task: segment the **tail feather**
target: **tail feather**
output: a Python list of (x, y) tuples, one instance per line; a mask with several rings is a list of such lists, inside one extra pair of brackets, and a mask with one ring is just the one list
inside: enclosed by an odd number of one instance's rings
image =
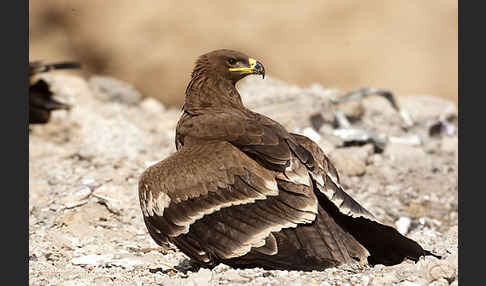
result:
[(371, 253), (367, 261), (372, 265), (381, 264), (389, 266), (400, 263), (407, 258), (417, 262), (421, 256), (430, 255), (440, 258), (440, 257), (424, 249), (415, 241), (406, 237), (398, 232), (395, 228), (380, 223), (363, 217), (354, 217), (348, 216), (340, 212), (338, 208), (322, 194), (318, 193), (319, 204), (330, 214), (343, 229), (349, 233), (362, 245)]
[(235, 268), (240, 268), (261, 267), (267, 269), (279, 269), (303, 271), (323, 270), (327, 268), (336, 266), (345, 263), (357, 263), (364, 264), (369, 253), (353, 236), (348, 233), (340, 226), (336, 222), (325, 210), (320, 207), (314, 223), (300, 225), (296, 228), (287, 228), (277, 232), (273, 232), (277, 246), (277, 252), (269, 255), (261, 251), (257, 248), (252, 250), (247, 254), (243, 256), (227, 260), (220, 261)]

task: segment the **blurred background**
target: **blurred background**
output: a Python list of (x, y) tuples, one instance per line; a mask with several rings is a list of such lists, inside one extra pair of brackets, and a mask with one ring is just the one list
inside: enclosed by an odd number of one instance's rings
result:
[(304, 87), (316, 82), (326, 87), (347, 90), (362, 87), (369, 87), (390, 89), (398, 95), (433, 95), (451, 99), (457, 104), (458, 90), (458, 0), (415, 0), (281, 1), (143, 1), (123, 0), (101, 1), (71, 0), (29, 1), (29, 59), (50, 61), (75, 60), (82, 62), (86, 73), (109, 75), (133, 84), (145, 96), (158, 98), (165, 104), (180, 106), (184, 99), (184, 91), (197, 56), (214, 49), (227, 48), (239, 50), (261, 61), (265, 66), (268, 75)]

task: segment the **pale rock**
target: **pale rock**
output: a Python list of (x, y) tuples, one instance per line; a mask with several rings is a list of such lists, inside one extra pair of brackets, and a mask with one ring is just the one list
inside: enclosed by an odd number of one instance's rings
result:
[(309, 138), (318, 144), (321, 139), (321, 138), (320, 134), (313, 129), (314, 128), (308, 127), (303, 129), (302, 135), (303, 135)]
[(338, 171), (345, 176), (358, 176), (363, 175), (366, 171), (366, 167), (368, 158), (373, 152), (373, 147), (370, 143), (364, 146), (354, 147), (340, 148), (332, 150), (329, 154), (331, 160), (334, 164)]
[(143, 99), (141, 103), (140, 102), (140, 107), (145, 111), (156, 114), (161, 114), (165, 112), (166, 110), (164, 106), (160, 101), (156, 99), (151, 97), (146, 97), (148, 98)]
[(196, 285), (200, 286), (204, 286), (208, 285), (212, 278), (212, 271), (208, 269), (204, 268), (202, 268), (196, 273), (195, 273), (191, 276)]
[(458, 137), (456, 136), (451, 137), (449, 136), (444, 136), (441, 140), (441, 149), (445, 152), (453, 154), (457, 153), (458, 149)]
[(411, 219), (407, 217), (400, 217), (395, 223), (397, 230), (403, 235), (407, 234), (409, 229), (411, 225)]
[(117, 79), (106, 76), (93, 76), (88, 80), (88, 84), (93, 93), (94, 97), (101, 101), (114, 102), (118, 102), (131, 105), (139, 103), (142, 97), (139, 91), (132, 86), (128, 84)]
[(442, 278), (441, 278), (437, 280), (432, 282), (433, 283), (428, 284), (428, 286), (448, 286), (449, 284), (449, 283), (446, 279)]

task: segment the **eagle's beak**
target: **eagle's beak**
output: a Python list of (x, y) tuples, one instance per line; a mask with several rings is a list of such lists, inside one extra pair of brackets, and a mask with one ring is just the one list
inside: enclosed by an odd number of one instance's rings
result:
[(242, 71), (247, 72), (251, 74), (257, 74), (262, 75), (262, 78), (264, 78), (265, 74), (264, 66), (259, 62), (256, 60), (252, 58), (249, 58), (249, 67), (241, 68), (229, 68), (230, 71)]

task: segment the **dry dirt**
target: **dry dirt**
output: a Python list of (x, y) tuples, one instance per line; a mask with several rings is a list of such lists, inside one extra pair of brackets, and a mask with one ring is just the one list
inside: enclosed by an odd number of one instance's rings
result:
[(180, 106), (185, 86), (197, 56), (214, 49), (229, 48), (240, 50), (260, 60), (265, 66), (267, 74), (303, 86), (318, 82), (328, 87), (346, 89), (362, 86), (393, 89), (398, 95), (431, 94), (458, 102), (458, 0), (403, 0), (385, 1), (381, 0), (313, 1), (229, 1), (225, 0), (203, 1), (144, 1), (120, 0), (108, 1), (62, 0), (29, 1), (29, 59), (34, 60), (80, 60), (87, 72), (109, 75), (131, 83), (146, 96), (160, 98), (163, 103)]
[[(343, 184), (351, 195), (384, 222), (396, 226), (427, 249), (442, 256), (441, 260), (431, 257), (421, 258), (418, 263), (407, 261), (391, 267), (380, 266), (359, 268), (343, 266), (320, 272), (270, 271), (259, 269), (237, 270), (221, 265), (212, 270), (203, 269), (196, 271), (190, 268), (184, 255), (176, 249), (162, 252), (149, 236), (144, 225), (138, 199), (137, 183), (139, 175), (149, 165), (164, 158), (174, 151), (174, 129), (181, 110), (165, 107), (153, 98), (143, 98), (138, 91), (117, 80), (101, 77), (82, 78), (74, 75), (54, 73), (44, 75), (59, 99), (73, 104), (73, 110), (54, 112), (51, 122), (46, 125), (30, 126), (29, 151), (29, 285), (305, 285), (458, 285), (458, 197), (457, 130), (431, 137), (428, 128), (442, 116), (458, 114), (454, 103), (434, 96), (404, 96), (399, 98), (400, 106), (410, 114), (416, 124), (407, 131), (400, 127), (402, 123), (398, 115), (382, 97), (370, 97), (349, 106), (334, 106), (329, 99), (340, 91), (325, 89), (317, 84), (304, 88), (293, 86), (272, 78), (249, 78), (239, 86), (244, 102), (253, 109), (266, 114), (281, 122), (290, 130), (310, 136), (330, 154), (340, 170)], [(383, 153), (375, 153), (372, 145), (345, 147), (329, 122), (338, 111), (359, 116), (351, 127), (375, 132), (388, 140)]]

